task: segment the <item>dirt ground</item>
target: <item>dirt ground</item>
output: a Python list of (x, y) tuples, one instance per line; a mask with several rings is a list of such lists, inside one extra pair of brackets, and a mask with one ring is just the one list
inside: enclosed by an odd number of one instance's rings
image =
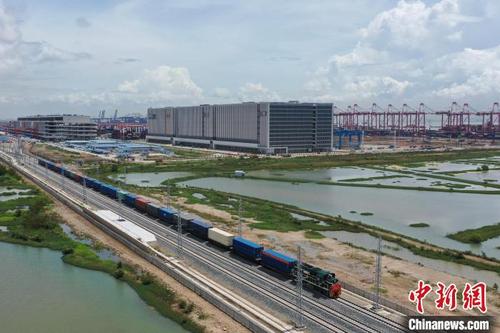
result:
[(363, 143), (369, 145), (395, 145), (399, 147), (409, 147), (413, 146), (420, 147), (431, 147), (435, 148), (456, 147), (470, 148), (477, 147), (487, 146), (491, 145), (491, 140), (473, 139), (469, 139), (465, 138), (458, 140), (455, 138), (450, 139), (448, 138), (433, 138), (429, 139), (425, 137), (395, 137), (390, 135), (388, 136), (376, 136), (366, 135), (363, 139)]
[[(305, 261), (322, 268), (335, 272), (340, 281), (344, 281), (368, 291), (373, 291), (375, 272), (376, 255), (372, 252), (356, 248), (331, 238), (317, 239), (313, 240), (305, 238), (304, 232), (290, 232), (284, 233), (273, 231), (243, 228), (243, 237), (272, 248), (293, 254), (296, 253), (296, 246), (300, 244), (305, 252)], [(435, 293), (430, 293), (425, 300), (425, 314), (449, 314), (472, 314), (461, 309), (461, 291), (466, 282), (472, 282), (464, 278), (403, 260), (383, 255), (382, 260), (382, 296), (415, 311), (415, 305), (409, 302), (408, 297), (409, 290), (416, 289), (418, 280), (422, 280), (432, 284), (435, 289), (435, 282), (441, 281), (446, 284), (455, 283), (459, 290), (457, 297), (458, 309), (452, 313), (434, 308)], [(191, 205), (185, 204), (185, 200), (181, 199), (177, 203), (192, 210), (218, 217), (231, 222), (232, 218), (230, 214), (202, 204)], [(496, 317), (500, 314), (500, 294), (490, 290), (487, 294), (488, 315)], [(224, 229), (235, 232), (237, 227), (232, 223), (232, 228), (225, 225), (219, 225)]]
[[(303, 232), (290, 232), (285, 234), (272, 231), (258, 230), (245, 232), (245, 236), (250, 239), (275, 248), (282, 249), (290, 253), (296, 253), (296, 245), (300, 244), (305, 251), (306, 255), (304, 260), (312, 264), (335, 272), (339, 279), (366, 290), (373, 290), (374, 283), (376, 255), (374, 253), (358, 249), (331, 238), (327, 238), (316, 240), (305, 239)], [(466, 279), (406, 261), (387, 256), (382, 256), (382, 295), (390, 300), (414, 310), (414, 306), (408, 300), (409, 291), (416, 288), (418, 280), (423, 280), (433, 285), (440, 280), (443, 284), (455, 283), (459, 289), (459, 295), (465, 282), (471, 282)], [(500, 315), (500, 296), (496, 293), (488, 292), (488, 314), (494, 316)], [(446, 314), (441, 311), (436, 310), (434, 306), (435, 294), (429, 294), (425, 301), (425, 314)], [(468, 314), (459, 309), (452, 314)], [(460, 306), (460, 294), (457, 299)]]
[[(303, 232), (293, 232), (283, 233), (271, 231), (244, 228), (243, 236), (249, 239), (277, 249), (292, 253), (296, 252), (296, 245), (300, 244), (305, 251), (305, 261), (318, 266), (335, 272), (340, 281), (345, 281), (366, 290), (373, 290), (375, 265), (375, 254), (365, 250), (358, 249), (334, 239), (327, 238), (315, 240), (306, 239)], [(126, 261), (133, 263), (151, 272), (160, 278), (174, 290), (196, 304), (198, 310), (209, 315), (202, 323), (208, 328), (208, 332), (246, 332), (247, 330), (223, 313), (132, 252), (69, 209), (58, 203), (57, 210), (67, 220), (69, 225), (76, 231), (90, 235), (115, 251)], [(408, 301), (408, 292), (416, 288), (418, 279), (434, 284), (438, 281), (448, 284), (455, 283), (459, 289), (457, 299), (459, 306), (453, 314), (466, 314), (461, 309), (460, 293), (466, 279), (419, 265), (387, 256), (382, 257), (382, 296), (392, 301), (414, 310), (415, 306)], [(228, 213), (209, 206), (200, 204), (190, 205), (185, 203), (185, 199), (181, 198), (174, 203), (192, 211), (212, 216), (220, 220), (225, 220), (228, 224), (219, 225), (229, 231), (236, 232), (236, 227), (233, 217)], [(496, 317), (500, 314), (500, 295), (490, 290), (487, 295), (488, 305), (488, 315)], [(437, 311), (434, 306), (435, 294), (431, 292), (425, 300), (425, 314), (447, 314), (442, 311)]]
[[(69, 208), (54, 198), (55, 210), (71, 228), (75, 234), (88, 237), (102, 244), (111, 250), (125, 262), (152, 274), (158, 278), (179, 296), (194, 303), (195, 310), (191, 316), (193, 320), (206, 327), (206, 331), (211, 333), (234, 332), (250, 332), (246, 328), (209, 303), (162, 271), (133, 252), (121, 243), (108, 235)], [(202, 313), (204, 318), (199, 318)], [(29, 180), (25, 179), (26, 182), (31, 183)]]
[(25, 148), (31, 153), (53, 161), (62, 161), (66, 163), (71, 162), (75, 160), (79, 160), (85, 163), (90, 162), (97, 162), (101, 160), (99, 157), (90, 154), (84, 153), (78, 153), (74, 152), (66, 151), (62, 149), (57, 149), (51, 146), (44, 144), (24, 144)]

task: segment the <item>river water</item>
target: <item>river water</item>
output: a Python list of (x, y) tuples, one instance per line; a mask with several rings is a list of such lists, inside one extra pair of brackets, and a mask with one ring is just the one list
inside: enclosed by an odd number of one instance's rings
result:
[[(469, 250), (480, 255), (483, 250), (488, 256), (500, 258), (500, 250), (495, 247), (500, 246), (500, 239), (494, 239), (481, 245), (474, 245), (464, 244), (445, 237), (449, 233), (496, 223), (500, 222), (500, 200), (498, 195), (488, 195), (384, 189), (340, 186), (309, 183), (294, 183), (263, 180), (210, 177), (187, 181), (181, 184), (198, 187), (212, 189), (255, 197), (296, 206), (301, 208), (334, 216), (340, 215), (348, 219), (361, 222), (379, 227), (444, 247), (461, 250)], [(419, 222), (429, 223), (430, 227), (426, 228), (413, 228), (408, 225)], [(374, 214), (370, 216), (359, 215), (363, 212)]]
[(116, 181), (121, 181), (127, 184), (140, 186), (145, 187), (150, 187), (161, 186), (163, 181), (176, 178), (185, 177), (192, 175), (192, 173), (188, 172), (151, 172), (147, 173), (133, 173), (121, 174), (109, 176), (112, 179)]
[(187, 331), (171, 320), (163, 317), (143, 302), (131, 287), (125, 283), (117, 280), (107, 274), (75, 267), (64, 263), (59, 252), (43, 249), (5, 243), (0, 243), (0, 332), (46, 333), (59, 333), (118, 332), (122, 333), (133, 332), (150, 332), (179, 333)]

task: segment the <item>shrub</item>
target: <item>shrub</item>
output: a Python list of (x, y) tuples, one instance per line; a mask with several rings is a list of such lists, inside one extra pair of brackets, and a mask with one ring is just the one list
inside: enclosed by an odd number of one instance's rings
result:
[(74, 249), (72, 248), (67, 248), (62, 251), (63, 255), (69, 255), (74, 253)]
[(194, 303), (190, 302), (190, 304), (189, 302), (184, 310), (184, 313), (186, 314), (190, 314), (193, 311), (194, 307)]
[(121, 269), (117, 269), (113, 274), (113, 276), (117, 279), (121, 279), (124, 275), (124, 271)]
[(482, 241), (481, 237), (478, 235), (473, 235), (469, 237), (469, 241), (472, 243), (477, 244), (481, 243)]
[(42, 242), (43, 240), (43, 238), (39, 235), (37, 235), (33, 237), (30, 239), (36, 242)]
[(148, 285), (152, 283), (154, 279), (153, 278), (149, 273), (147, 273), (141, 276), (141, 283), (144, 285)]

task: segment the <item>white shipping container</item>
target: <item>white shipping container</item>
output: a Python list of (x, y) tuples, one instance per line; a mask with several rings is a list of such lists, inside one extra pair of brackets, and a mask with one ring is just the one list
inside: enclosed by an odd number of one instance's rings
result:
[(208, 239), (220, 245), (227, 247), (231, 247), (233, 241), (234, 235), (223, 230), (216, 228), (210, 228), (208, 232)]

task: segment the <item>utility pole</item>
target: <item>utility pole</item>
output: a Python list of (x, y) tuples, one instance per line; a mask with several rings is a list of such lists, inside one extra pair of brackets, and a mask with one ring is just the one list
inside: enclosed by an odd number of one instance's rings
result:
[(301, 330), (305, 328), (304, 324), (303, 307), (303, 283), (302, 260), (302, 249), (300, 245), (298, 245), (297, 250), (298, 250), (297, 261), (297, 275), (296, 280), (297, 286), (296, 284), (297, 290), (297, 305), (298, 319), (296, 325), (297, 328)]
[(46, 159), (45, 162), (45, 180), (48, 184), (49, 180), (48, 173), (48, 167)]
[(380, 295), (381, 275), (381, 247), (382, 241), (381, 236), (379, 236), (378, 241), (377, 259), (376, 262), (376, 274), (375, 278), (376, 286), (376, 297), (374, 306), (374, 310), (376, 310), (380, 308), (379, 302), (380, 300)]
[(242, 236), (242, 201), (240, 197), (239, 201), (238, 212), (239, 219), (238, 224), (238, 234), (241, 238)]
[[(87, 204), (86, 187), (86, 181), (85, 177), (83, 177), (82, 188), (83, 201), (86, 205)], [(121, 205), (121, 197), (119, 196), (118, 195), (120, 203)]]
[(178, 222), (177, 226), (178, 228), (177, 247), (178, 252), (177, 257), (180, 261), (182, 258), (183, 247), (182, 232), (182, 228), (181, 213), (182, 212), (178, 211)]
[(166, 194), (166, 203), (168, 208), (170, 208), (170, 185), (171, 184), (167, 183)]
[(61, 166), (61, 189), (63, 192), (65, 187), (64, 172), (64, 167), (62, 163)]

